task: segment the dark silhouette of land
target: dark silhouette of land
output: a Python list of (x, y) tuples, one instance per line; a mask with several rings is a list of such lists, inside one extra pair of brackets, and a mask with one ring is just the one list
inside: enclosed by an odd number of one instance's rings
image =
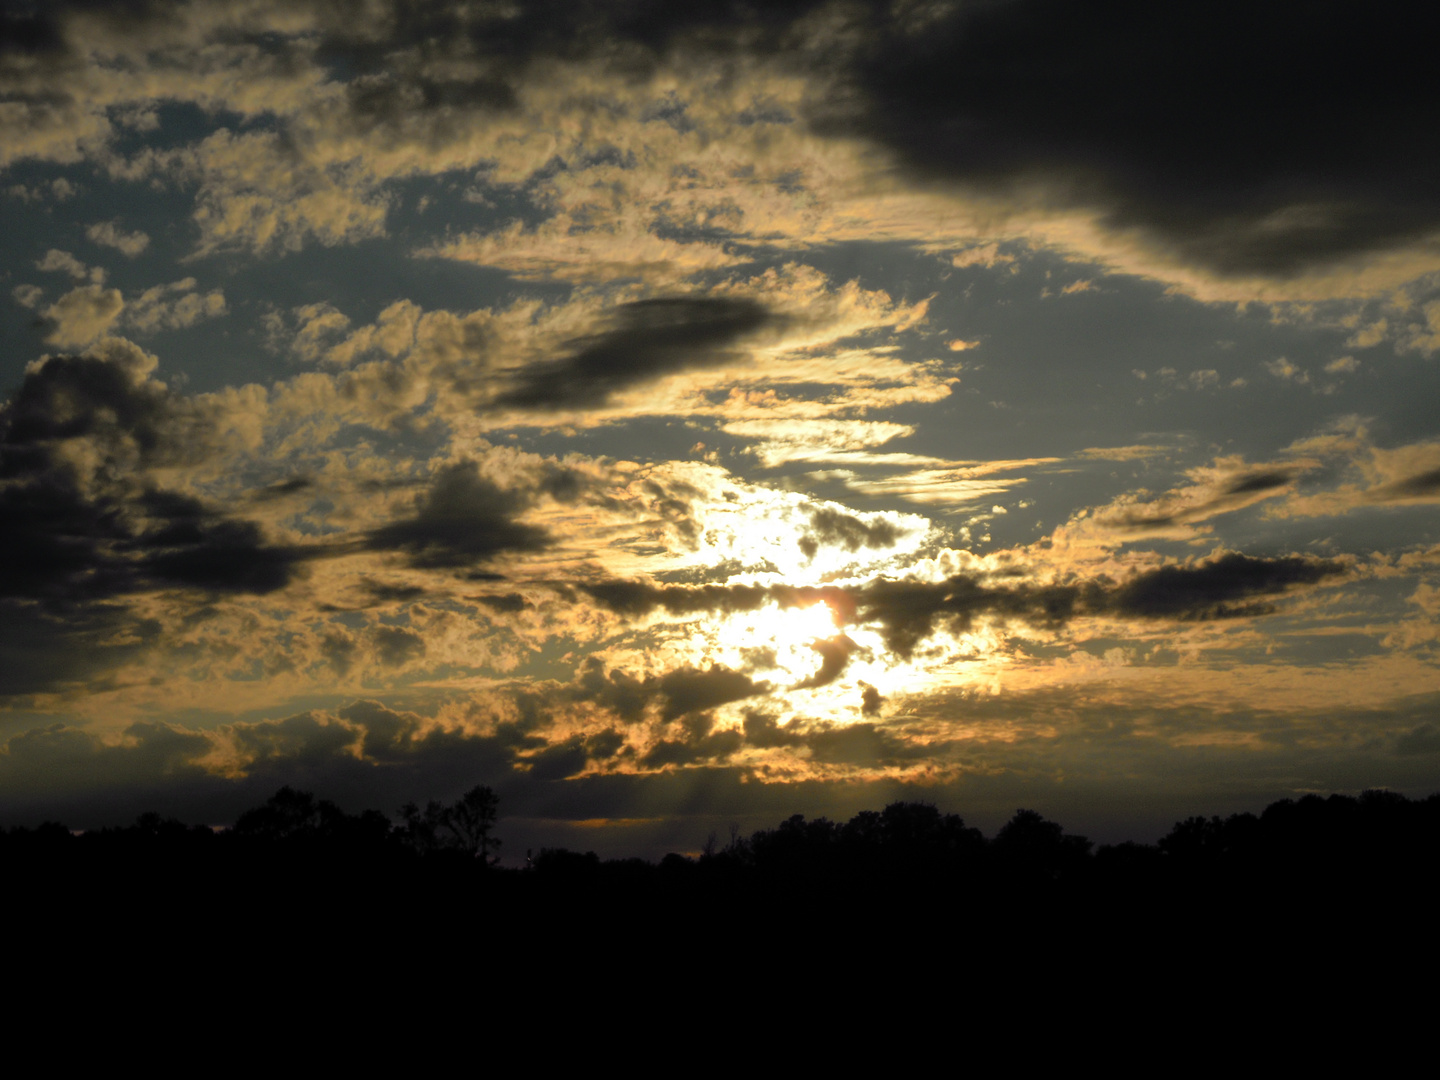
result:
[(1127, 843), (1097, 847), (1032, 810), (1021, 810), (991, 838), (925, 802), (900, 802), (838, 822), (794, 816), (770, 829), (707, 841), (697, 858), (672, 853), (656, 863), (548, 848), (530, 854), (522, 870), (497, 866), (499, 802), (491, 789), (477, 786), (453, 804), (406, 805), (398, 824), (376, 809), (351, 815), (330, 802), (287, 787), (225, 829), (189, 825), (151, 813), (124, 827), (74, 833), (59, 823), (0, 831), (0, 862), (9, 880), (62, 905), (77, 895), (168, 897), (168, 903), (206, 903), (206, 893), (223, 894), (236, 905), (261, 894), (398, 898), (432, 889), (463, 890), (480, 903), (537, 908), (576, 901), (620, 909), (668, 896), (696, 906), (722, 901), (820, 913), (831, 902), (851, 908), (883, 909), (943, 896), (946, 906), (1012, 910), (1039, 904), (1101, 908), (1123, 897), (1128, 905), (1210, 902), (1221, 908), (1271, 897), (1364, 905), (1383, 893), (1403, 905), (1405, 896), (1432, 895), (1440, 865), (1440, 793), (1418, 801), (1387, 791), (1281, 800), (1255, 813), (1179, 821), (1157, 844)]
[(672, 853), (655, 863), (552, 848), (529, 853), (523, 869), (497, 865), (499, 804), (491, 789), (477, 786), (454, 804), (406, 805), (397, 824), (378, 810), (349, 814), (331, 802), (287, 787), (222, 830), (144, 814), (131, 826), (74, 833), (59, 823), (0, 831), (0, 861), (9, 925), (44, 945), (49, 971), (159, 972), (166, 979), (209, 979), (216, 964), (245, 964), (258, 977), (321, 977), (336, 985), (379, 986), (387, 979), (443, 981), (464, 972), (502, 972), (506, 992), (542, 998), (561, 977), (599, 997), (661, 977), (717, 987), (751, 973), (791, 971), (814, 991), (833, 982), (838, 993), (853, 979), (937, 981), (977, 1002), (987, 994), (1033, 992), (1038, 978), (1083, 996), (1099, 973), (1138, 1007), (1153, 1008), (1158, 987), (1205, 992), (1236, 980), (1361, 980), (1429, 961), (1440, 852), (1440, 794), (1417, 800), (1386, 791), (1281, 800), (1260, 813), (1181, 820), (1156, 844), (1095, 845), (1031, 810), (1021, 810), (991, 838), (927, 803), (901, 801), (842, 822), (796, 816), (747, 836), (710, 837), (697, 857)]

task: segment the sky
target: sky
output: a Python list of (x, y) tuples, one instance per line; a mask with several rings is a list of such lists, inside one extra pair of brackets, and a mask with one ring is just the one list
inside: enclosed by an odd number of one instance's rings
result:
[(929, 801), (991, 831), (1023, 805), (1099, 840), (1152, 840), (1184, 816), (1245, 810), (1311, 792), (1440, 789), (1440, 115), (1428, 33), (1411, 4), (1023, 0), (773, 1), (57, 0), (0, 5), (0, 383), (0, 824), (120, 825), (146, 809), (220, 825), (288, 783), (356, 809), (452, 799), (479, 782), (499, 792), (506, 857), (546, 845), (653, 856), (800, 813), (840, 818), (899, 799)]

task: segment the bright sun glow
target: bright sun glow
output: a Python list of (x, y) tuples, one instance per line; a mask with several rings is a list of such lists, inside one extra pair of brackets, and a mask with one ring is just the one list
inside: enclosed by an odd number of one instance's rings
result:
[(807, 607), (783, 608), (769, 603), (758, 611), (730, 617), (719, 624), (716, 643), (723, 649), (733, 650), (739, 659), (749, 660), (753, 666), (774, 681), (792, 685), (814, 678), (822, 666), (823, 656), (813, 645), (818, 642), (834, 638), (840, 634), (833, 612), (824, 602)]

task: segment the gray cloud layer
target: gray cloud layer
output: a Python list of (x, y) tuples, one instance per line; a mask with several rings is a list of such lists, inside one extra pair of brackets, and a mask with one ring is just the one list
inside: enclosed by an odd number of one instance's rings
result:
[(746, 335), (781, 321), (757, 302), (741, 299), (668, 297), (633, 302), (620, 307), (614, 328), (577, 343), (576, 351), (563, 359), (529, 369), (518, 384), (497, 398), (496, 405), (538, 409), (591, 408), (605, 404), (615, 393), (675, 371), (717, 366), (735, 357), (730, 348)]

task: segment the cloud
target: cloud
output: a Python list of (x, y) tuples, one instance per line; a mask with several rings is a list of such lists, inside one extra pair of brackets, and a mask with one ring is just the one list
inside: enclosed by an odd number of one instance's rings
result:
[[(1053, 205), (1089, 208), (1113, 231), (1136, 230), (1192, 264), (1223, 275), (1259, 274), (1283, 279), (1310, 268), (1414, 242), (1440, 229), (1440, 202), (1430, 181), (1440, 163), (1433, 149), (1413, 153), (1436, 123), (1433, 101), (1418, 92), (1417, 75), (1427, 67), (1423, 32), (1409, 8), (1272, 4), (1261, 13), (1239, 2), (1208, 6), (1199, 19), (1189, 9), (1108, 2), (1077, 8), (1060, 0), (1012, 0), (1007, 3), (918, 8), (874, 26), (873, 46), (862, 49), (852, 82), (860, 104), (847, 126), (888, 146), (918, 175), (955, 181), (986, 191), (1029, 190)], [(1354, 150), (1351, 116), (1368, 116), (1362, 152)], [(1361, 72), (1354, 82), (1334, 78), (1337, 71)]]
[(768, 692), (768, 684), (754, 682), (743, 673), (712, 666), (709, 670), (681, 669), (669, 672), (658, 680), (658, 691), (665, 698), (661, 711), (661, 719), (668, 722), (693, 713), (709, 710), (725, 704)]
[(109, 221), (92, 225), (86, 229), (86, 235), (93, 243), (118, 249), (122, 254), (132, 257), (139, 256), (149, 245), (150, 237), (142, 231), (127, 233), (120, 230), (117, 221)]
[(196, 280), (191, 276), (175, 282), (148, 289), (127, 303), (124, 320), (126, 327), (143, 334), (188, 327), (210, 318), (227, 315), (228, 307), (222, 290), (217, 288), (203, 294), (196, 291)]
[[(680, 13), (649, 4), (600, 7), (541, 2), (515, 10), (385, 2), (345, 10), (317, 0), (275, 10), (195, 0), (170, 7), (170, 18), (97, 19), (84, 4), (51, 4), (31, 22), (47, 44), (13, 56), (0, 73), (14, 105), (3, 117), (4, 161), (98, 162), (114, 176), (195, 184), (199, 250), (293, 251), (307, 243), (341, 244), (386, 234), (396, 180), (479, 169), (482, 189), (512, 186), (544, 213), (459, 237), (433, 249), (531, 275), (630, 277), (670, 283), (743, 260), (743, 249), (783, 239), (802, 247), (877, 236), (948, 250), (959, 266), (995, 266), (1026, 238), (1233, 299), (1227, 281), (1273, 289), (1266, 296), (1375, 295), (1435, 269), (1430, 242), (1440, 224), (1430, 151), (1414, 157), (1435, 119), (1416, 74), (1428, 63), (1408, 9), (1308, 8), (1290, 0), (1259, 15), (1232, 1), (1202, 14), (1140, 11), (1114, 0), (1081, 15), (1058, 0), (1017, 0), (985, 5), (796, 2), (751, 9), (716, 4)], [(239, 122), (176, 150), (118, 153), (118, 135), (155, 127), (158, 102), (185, 102)], [(1356, 150), (1350, 115), (1372, 117)], [(1335, 70), (1364, 71), (1353, 90), (1331, 76)]]
[(120, 291), (93, 284), (79, 287), (65, 294), (42, 312), (48, 326), (45, 339), (48, 343), (69, 348), (84, 347), (103, 335), (118, 319), (125, 305)]
[(1146, 535), (1184, 539), (1193, 536), (1196, 527), (1216, 516), (1236, 512), (1262, 501), (1291, 494), (1298, 479), (1317, 465), (1313, 460), (1300, 459), (1276, 464), (1249, 465), (1236, 458), (1220, 458), (1210, 466), (1188, 470), (1186, 474), (1193, 484), (1172, 490), (1148, 501), (1132, 493), (1071, 522), (1072, 530), (1113, 542)]
[(812, 559), (822, 545), (838, 546), (849, 552), (858, 552), (862, 547), (877, 548), (892, 548), (907, 531), (893, 521), (881, 518), (867, 522), (854, 515), (844, 513), (829, 507), (819, 507), (811, 510), (811, 527), (799, 540), (800, 549)]
[[(74, 601), (52, 597), (0, 596), (0, 698), (24, 697), (83, 686), (137, 660), (161, 641), (161, 627), (118, 604)], [(7, 592), (15, 589), (6, 579)]]
[(439, 469), (427, 491), (416, 498), (414, 514), (369, 531), (364, 543), (370, 550), (404, 552), (412, 566), (427, 568), (460, 568), (492, 560), (505, 553), (541, 550), (551, 542), (543, 529), (514, 520), (531, 503), (531, 495), (502, 489), (480, 473), (474, 461), (454, 463)]
[[(1105, 577), (1059, 582), (1013, 581), (1004, 576), (956, 575), (937, 581), (880, 578), (848, 586), (682, 586), (624, 582), (588, 583), (578, 587), (606, 609), (634, 619), (658, 611), (680, 618), (699, 612), (730, 613), (758, 610), (769, 600), (784, 608), (826, 603), (840, 625), (875, 628), (890, 652), (907, 659), (942, 627), (952, 634), (970, 632), (981, 619), (1011, 620), (1038, 627), (1058, 627), (1087, 616), (1188, 621), (1248, 617), (1274, 610), (1262, 601), (1351, 573), (1349, 562), (1294, 555), (1268, 559), (1226, 552), (1206, 560), (1139, 571), (1118, 582)], [(856, 643), (843, 635), (819, 644), (824, 682), (834, 681)]]
[(851, 655), (861, 647), (847, 635), (840, 634), (832, 637), (813, 641), (810, 646), (821, 658), (821, 666), (813, 675), (796, 684), (795, 689), (808, 689), (828, 686), (837, 680), (845, 670)]
[(370, 633), (380, 665), (387, 667), (398, 667), (424, 655), (425, 645), (423, 637), (414, 631), (404, 627), (382, 625), (374, 628)]
[[(846, 487), (868, 496), (897, 497), (922, 504), (963, 506), (982, 505), (1029, 481), (1025, 476), (1001, 477), (994, 474), (1061, 462), (1060, 458), (1030, 458), (981, 462), (945, 462), (941, 468), (914, 468), (880, 476), (847, 475), (842, 478)], [(924, 466), (932, 463), (920, 459), (912, 464)]]
[[(868, 448), (915, 434), (916, 427), (887, 421), (832, 419), (811, 419), (795, 417), (782, 419), (757, 419), (729, 420), (721, 425), (721, 430), (739, 437), (759, 440), (750, 450), (764, 466), (771, 467), (799, 460), (845, 463), (863, 463), (876, 457)], [(938, 459), (927, 459), (909, 455), (897, 455), (914, 464), (946, 464)]]
[(1256, 598), (1278, 596), (1299, 586), (1308, 586), (1350, 572), (1346, 562), (1298, 556), (1258, 558), (1231, 552), (1197, 564), (1164, 566), (1138, 575), (1110, 591), (1102, 603), (1105, 609), (1126, 617), (1194, 619), (1220, 618), (1271, 610), (1267, 606), (1248, 603)]
[(737, 360), (733, 349), (749, 335), (783, 323), (783, 319), (753, 300), (707, 297), (668, 297), (633, 302), (622, 306), (615, 314), (615, 327), (576, 343), (576, 351), (563, 359), (527, 369), (516, 385), (496, 398), (495, 405), (546, 410), (606, 404), (617, 392), (677, 371), (717, 366)]
[(97, 271), (103, 281), (104, 270), (93, 271), (69, 252), (51, 248), (47, 251), (46, 255), (35, 263), (36, 268), (44, 272), (63, 272), (78, 280), (83, 280)]
[(50, 357), (30, 366), (18, 391), (0, 415), (0, 512), (7, 525), (0, 533), (0, 593), (27, 676), (9, 684), (35, 691), (51, 680), (63, 683), (85, 671), (100, 671), (155, 640), (161, 627), (138, 598), (158, 589), (213, 596), (270, 594), (287, 587), (313, 552), (269, 540), (261, 526), (211, 501), (166, 486), (155, 475), (183, 461), (197, 466), (224, 444), (224, 422), (216, 403), (179, 398), (151, 376), (155, 359), (127, 342), (111, 339), (94, 355)]
[(1440, 501), (1440, 443), (1429, 440), (1388, 448), (1375, 446), (1363, 426), (1348, 434), (1323, 436), (1297, 444), (1295, 451), (1304, 452), (1312, 448), (1339, 460), (1344, 480), (1329, 490), (1294, 492), (1274, 511), (1278, 516), (1303, 517), (1342, 515), (1372, 507), (1432, 505)]
[(389, 200), (366, 172), (307, 153), (307, 145), (269, 132), (234, 133), (222, 128), (193, 147), (184, 149), (164, 161), (163, 169), (199, 183), (193, 219), (200, 232), (199, 255), (238, 249), (264, 253), (299, 251), (308, 240), (331, 246), (384, 235)]

